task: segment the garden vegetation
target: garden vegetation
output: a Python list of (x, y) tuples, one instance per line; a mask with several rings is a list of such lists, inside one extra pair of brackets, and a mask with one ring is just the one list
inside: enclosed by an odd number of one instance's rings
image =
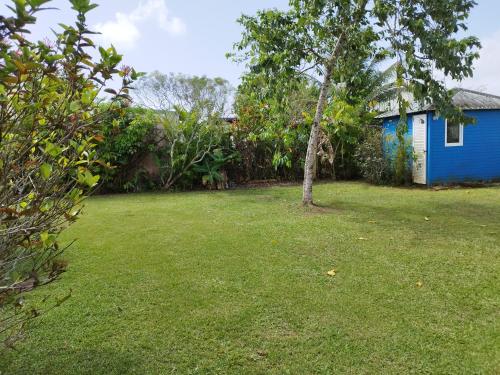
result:
[[(102, 139), (100, 125), (103, 118), (111, 112), (119, 114), (121, 103), (128, 99), (129, 85), (136, 74), (131, 68), (118, 68), (122, 57), (112, 48), (99, 48), (99, 59), (94, 61), (89, 52), (95, 46), (89, 37), (91, 33), (86, 24), (86, 14), (95, 7), (89, 0), (70, 0), (77, 15), (77, 23), (73, 26), (62, 25), (62, 31), (56, 34), (54, 42), (31, 42), (25, 36), (28, 32), (27, 27), (36, 21), (36, 15), (48, 1), (44, 0), (12, 1), (12, 17), (0, 16), (0, 335), (9, 345), (19, 337), (19, 327), (42, 313), (38, 307), (24, 308), (23, 293), (54, 281), (65, 269), (66, 264), (59, 257), (67, 245), (61, 246), (57, 240), (60, 232), (77, 218), (84, 196), (98, 184), (100, 177), (91, 171), (97, 163), (105, 164), (97, 155), (96, 146)], [(106, 83), (114, 76), (121, 78), (122, 88), (118, 91), (106, 88)], [(99, 96), (104, 90), (113, 96), (103, 104)], [(61, 300), (52, 301), (53, 306), (59, 305)]]

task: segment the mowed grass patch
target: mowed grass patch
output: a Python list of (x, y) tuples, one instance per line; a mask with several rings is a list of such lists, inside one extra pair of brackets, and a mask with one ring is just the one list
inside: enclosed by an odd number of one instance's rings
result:
[[(71, 265), (60, 281), (32, 294), (31, 298), (40, 298), (46, 294), (63, 295), (72, 289), (72, 297), (61, 306), (42, 317), (16, 352), (2, 352), (0, 363), (2, 374), (198, 374), (465, 373), (498, 373), (500, 369), (499, 306), (500, 188), (432, 190), (375, 187), (360, 183), (319, 184), (314, 190), (319, 208), (305, 209), (300, 206), (300, 186), (221, 192), (106, 196), (91, 198), (80, 221), (62, 235), (65, 241), (78, 239), (66, 256)], [(326, 274), (331, 268), (337, 271), (333, 277)]]

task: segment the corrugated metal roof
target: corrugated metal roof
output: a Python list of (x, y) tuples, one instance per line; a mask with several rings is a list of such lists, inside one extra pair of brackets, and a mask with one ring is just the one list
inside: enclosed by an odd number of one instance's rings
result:
[(453, 98), (453, 103), (458, 107), (464, 109), (474, 110), (481, 109), (500, 109), (500, 96), (493, 95), (476, 91), (463, 89), (456, 89)]
[[(498, 109), (500, 109), (500, 96), (493, 95), (481, 92), (460, 88), (451, 90), (455, 92), (453, 96), (452, 101), (455, 106), (464, 110)], [(435, 109), (433, 104), (425, 104), (423, 105), (417, 102), (411, 102), (407, 113), (410, 114), (420, 112), (424, 112)], [(376, 117), (378, 118), (385, 118), (399, 116), (399, 110), (396, 108), (387, 111)]]

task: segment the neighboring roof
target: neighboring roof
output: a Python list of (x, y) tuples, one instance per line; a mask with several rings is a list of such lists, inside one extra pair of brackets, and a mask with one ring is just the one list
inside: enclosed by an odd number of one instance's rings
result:
[(487, 109), (500, 109), (500, 96), (493, 95), (476, 91), (464, 89), (455, 89), (455, 93), (453, 97), (453, 104), (458, 107), (462, 109), (472, 110)]
[[(457, 107), (464, 110), (481, 110), (500, 109), (500, 96), (493, 95), (481, 92), (460, 88), (453, 89), (454, 93), (452, 100), (453, 104)], [(435, 109), (433, 104), (423, 104), (412, 101), (407, 112), (409, 114), (429, 111)], [(399, 116), (399, 111), (396, 109), (391, 109), (376, 117), (379, 118), (385, 118)]]

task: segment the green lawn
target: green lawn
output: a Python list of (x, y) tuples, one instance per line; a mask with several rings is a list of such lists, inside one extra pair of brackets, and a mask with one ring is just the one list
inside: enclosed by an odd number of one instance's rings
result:
[[(1, 353), (0, 374), (330, 374), (474, 373), (491, 374), (500, 373), (500, 282), (500, 188), (458, 189), (442, 191), (374, 187), (359, 183), (320, 184), (314, 191), (321, 209), (306, 210), (298, 206), (302, 189), (298, 186), (224, 192), (173, 194), (150, 194), (98, 197), (89, 200), (83, 218), (63, 235), (65, 240), (79, 239), (67, 256), (71, 266), (60, 281), (34, 294), (65, 294), (71, 287), (74, 296), (44, 317), (15, 352)], [(325, 274), (334, 267), (337, 272), (333, 278)]]

